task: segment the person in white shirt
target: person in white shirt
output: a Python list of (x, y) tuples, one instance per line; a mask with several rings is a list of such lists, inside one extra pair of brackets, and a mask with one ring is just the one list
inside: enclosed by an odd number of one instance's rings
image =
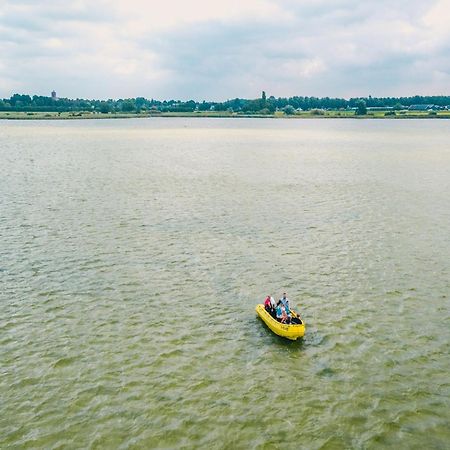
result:
[(273, 297), (271, 295), (270, 297), (270, 302), (273, 309), (275, 310), (276, 306), (276, 303)]
[(287, 298), (287, 294), (285, 293), (283, 293), (283, 295), (280, 299), (280, 301), (285, 307), (286, 308), (290, 309), (289, 306), (289, 299)]

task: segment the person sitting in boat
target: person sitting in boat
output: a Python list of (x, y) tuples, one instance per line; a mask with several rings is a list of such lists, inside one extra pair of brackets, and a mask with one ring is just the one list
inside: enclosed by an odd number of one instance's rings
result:
[(281, 302), (278, 302), (276, 308), (276, 320), (280, 322), (282, 322), (282, 313)]
[(272, 314), (271, 312), (272, 317), (276, 319), (276, 303), (273, 297), (271, 295), (270, 297), (270, 301), (272, 310)]
[(276, 318), (278, 322), (289, 324), (291, 323), (291, 313), (288, 307), (286, 308), (282, 302), (281, 299), (280, 300), (277, 304), (276, 311)]
[(290, 310), (289, 307), (282, 304), (281, 307), (282, 307), (283, 323), (290, 324), (292, 315)]
[(295, 316), (297, 317), (292, 317), (291, 320), (291, 324), (298, 325), (302, 324), (302, 321), (299, 316)]
[(292, 314), (290, 310), (288, 303), (286, 306), (284, 305), (283, 304), (286, 316), (286, 320), (285, 323), (290, 324), (292, 319)]
[(265, 300), (264, 305), (265, 309), (272, 317), (276, 318), (276, 310), (275, 312), (276, 305), (274, 300), (272, 296), (268, 295)]
[(276, 307), (276, 303), (273, 297), (271, 295), (270, 297), (270, 301), (273, 308), (274, 310)]

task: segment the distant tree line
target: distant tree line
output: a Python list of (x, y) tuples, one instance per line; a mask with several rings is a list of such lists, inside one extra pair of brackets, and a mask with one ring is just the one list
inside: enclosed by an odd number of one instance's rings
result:
[(359, 114), (364, 114), (365, 108), (386, 108), (401, 109), (417, 104), (432, 104), (442, 107), (450, 105), (450, 96), (423, 96), (401, 97), (362, 97), (346, 99), (341, 98), (292, 96), (288, 98), (271, 96), (267, 97), (263, 91), (260, 99), (247, 99), (237, 98), (228, 100), (224, 102), (167, 100), (161, 101), (142, 97), (113, 100), (97, 100), (56, 98), (34, 95), (14, 94), (9, 98), (0, 100), (0, 111), (72, 112), (91, 111), (100, 113), (121, 112), (169, 112), (222, 111), (242, 112), (248, 114), (271, 114), (278, 110), (282, 110), (287, 114), (294, 114), (296, 110), (336, 110), (355, 109)]

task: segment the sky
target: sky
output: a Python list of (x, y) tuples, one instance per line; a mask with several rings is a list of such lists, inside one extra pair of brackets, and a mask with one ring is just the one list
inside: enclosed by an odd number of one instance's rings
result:
[(435, 95), (450, 95), (450, 0), (94, 0), (0, 0), (0, 98), (7, 98), (14, 93), (49, 95), (54, 89), (59, 97), (100, 99), (142, 97), (159, 99), (202, 100), (222, 101), (233, 98), (258, 98), (263, 90), (276, 97), (302, 96), (335, 97)]

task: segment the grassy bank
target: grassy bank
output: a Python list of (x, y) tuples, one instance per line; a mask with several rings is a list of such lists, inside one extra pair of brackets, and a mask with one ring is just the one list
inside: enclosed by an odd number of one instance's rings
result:
[(441, 119), (450, 118), (450, 111), (439, 111), (435, 112), (419, 111), (370, 111), (365, 115), (357, 116), (354, 111), (333, 111), (313, 110), (311, 111), (304, 111), (291, 115), (287, 115), (280, 111), (273, 114), (264, 115), (227, 112), (204, 111), (192, 112), (166, 112), (157, 114), (148, 112), (132, 113), (106, 113), (106, 114), (90, 112), (0, 112), (0, 119), (21, 120), (61, 120), (84, 119), (111, 119), (134, 118), (165, 117), (199, 117), (222, 118), (275, 118), (298, 119), (315, 118), (324, 119), (328, 118), (357, 119), (408, 119), (412, 118), (417, 119)]

